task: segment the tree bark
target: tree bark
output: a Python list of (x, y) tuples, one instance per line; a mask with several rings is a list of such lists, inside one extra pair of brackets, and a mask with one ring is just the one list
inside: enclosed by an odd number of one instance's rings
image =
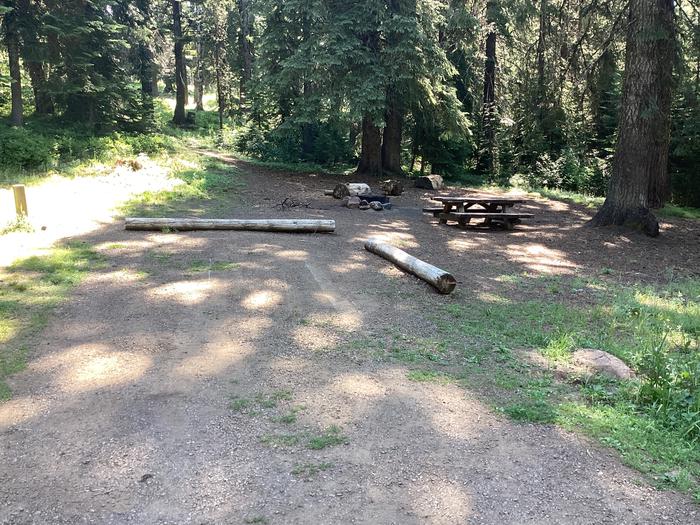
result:
[(196, 49), (197, 54), (196, 63), (196, 67), (194, 83), (194, 89), (196, 109), (198, 111), (204, 111), (203, 96), (204, 98), (204, 82), (203, 59), (203, 45), (201, 37), (198, 34)]
[(240, 107), (242, 112), (248, 112), (248, 86), (252, 78), (252, 74), (254, 57), (254, 51), (252, 43), (252, 27), (253, 23), (250, 2), (250, 0), (237, 0), (237, 4), (240, 18), (239, 45), (239, 50), (241, 63), (240, 82)]
[(335, 231), (336, 225), (335, 220), (313, 219), (256, 219), (252, 220), (230, 219), (200, 219), (178, 218), (125, 218), (125, 229), (133, 231), (160, 231), (166, 228), (182, 231), (213, 230), (255, 231), (302, 233), (330, 233)]
[(403, 114), (393, 96), (389, 96), (388, 105), (386, 112), (386, 123), (383, 134), (382, 153), (382, 167), (384, 172), (389, 176), (403, 175), (401, 152), (403, 121)]
[[(151, 129), (155, 123), (155, 111), (153, 99), (153, 77), (154, 57), (149, 42), (141, 37), (138, 47), (139, 67), (139, 78), (141, 86), (141, 95), (143, 110), (142, 119), (144, 129)], [(142, 16), (142, 23), (147, 26), (150, 22), (151, 14), (150, 6), (148, 0), (141, 0), (136, 4)]]
[(8, 55), (11, 86), (11, 112), (10, 119), (11, 125), (21, 127), (23, 124), (23, 108), (20, 57), (19, 38), (15, 27), (15, 17), (12, 13), (5, 21), (5, 37)]
[(405, 271), (416, 276), (435, 287), (442, 294), (449, 294), (455, 289), (457, 282), (455, 278), (447, 272), (412, 256), (404, 251), (375, 239), (366, 240), (365, 249), (393, 263)]
[(48, 81), (45, 68), (41, 62), (31, 61), (25, 61), (25, 66), (29, 75), (34, 95), (35, 107), (35, 112), (40, 115), (47, 115), (54, 114), (55, 110), (53, 99), (48, 90)]
[(173, 33), (175, 41), (174, 47), (175, 65), (176, 104), (173, 121), (175, 125), (184, 125), (186, 121), (187, 87), (186, 80), (184, 48), (184, 42), (182, 30), (181, 11), (181, 0), (172, 0), (173, 28)]
[(363, 118), (362, 129), (362, 139), (360, 160), (356, 172), (358, 174), (378, 177), (382, 175), (382, 158), (381, 131), (379, 127), (375, 125), (371, 117), (367, 115)]
[(498, 114), (496, 103), (496, 76), (497, 54), (497, 34), (493, 12), (495, 8), (494, 2), (490, 1), (487, 5), (487, 22), (489, 29), (486, 40), (485, 50), (486, 54), (483, 96), (482, 119), (482, 144), (478, 162), (477, 171), (487, 174), (493, 178), (496, 174), (496, 130)]
[(606, 201), (591, 222), (593, 226), (622, 225), (639, 229), (651, 236), (657, 236), (659, 232), (658, 220), (649, 209), (660, 207), (669, 194), (668, 173), (668, 164), (672, 70), (675, 30), (673, 0), (631, 0), (629, 7), (629, 22), (627, 36), (625, 73), (617, 148), (613, 162), (613, 171)]

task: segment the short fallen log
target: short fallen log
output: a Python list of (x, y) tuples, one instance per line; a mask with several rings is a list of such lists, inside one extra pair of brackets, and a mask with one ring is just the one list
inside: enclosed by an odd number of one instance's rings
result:
[(324, 233), (335, 232), (335, 220), (306, 219), (272, 219), (250, 220), (228, 219), (200, 219), (178, 218), (125, 218), (125, 229), (132, 231), (160, 231), (167, 229), (182, 231), (215, 230), (254, 231), (300, 233)]
[(333, 191), (333, 196), (337, 199), (342, 199), (347, 196), (359, 196), (371, 194), (371, 189), (369, 185), (364, 183), (344, 183), (336, 185)]
[(405, 252), (395, 247), (375, 239), (368, 239), (365, 244), (365, 249), (388, 260), (407, 272), (412, 274), (427, 282), (436, 288), (441, 294), (449, 294), (455, 289), (457, 282), (455, 278), (449, 273), (412, 256)]

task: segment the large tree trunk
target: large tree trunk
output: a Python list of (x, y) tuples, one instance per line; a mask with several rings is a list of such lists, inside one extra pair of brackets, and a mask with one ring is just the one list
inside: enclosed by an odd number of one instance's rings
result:
[(401, 152), (403, 121), (403, 115), (394, 97), (390, 95), (386, 112), (386, 123), (383, 134), (382, 155), (382, 164), (383, 170), (388, 176), (403, 175)]
[(496, 174), (496, 142), (495, 144), (497, 122), (496, 91), (497, 36), (493, 12), (495, 8), (493, 0), (487, 4), (487, 22), (489, 29), (486, 40), (486, 53), (482, 116), (482, 144), (477, 167), (478, 171), (485, 173), (493, 178)]
[(41, 62), (31, 61), (25, 61), (25, 66), (30, 78), (34, 95), (35, 108), (35, 112), (40, 115), (47, 115), (54, 114), (55, 110), (53, 99), (48, 90), (48, 82), (45, 68)]
[(364, 116), (362, 126), (362, 139), (360, 159), (356, 173), (361, 175), (374, 176), (378, 177), (382, 175), (382, 156), (381, 131), (379, 127), (375, 125), (370, 116)]
[(11, 110), (10, 121), (13, 126), (23, 126), (23, 106), (20, 59), (19, 44), (19, 40), (14, 24), (15, 20), (13, 16), (5, 20), (5, 36), (9, 62), (9, 67), (11, 86)]
[(617, 148), (613, 163), (613, 172), (606, 201), (591, 222), (594, 226), (625, 225), (639, 229), (652, 236), (658, 236), (659, 224), (649, 208), (660, 207), (668, 195), (668, 162), (672, 69), (675, 33), (673, 0), (630, 0), (627, 38), (625, 74)]
[(248, 109), (248, 86), (252, 78), (254, 51), (252, 41), (253, 20), (251, 11), (250, 0), (237, 0), (240, 20), (239, 43), (239, 48), (241, 64), (240, 81), (240, 108), (245, 113)]
[[(139, 78), (141, 86), (142, 112), (143, 128), (148, 129), (153, 127), (155, 123), (155, 112), (153, 98), (154, 89), (153, 82), (154, 57), (149, 42), (141, 37), (138, 47), (138, 54)], [(146, 26), (150, 25), (151, 12), (148, 0), (141, 0), (136, 4), (142, 16), (143, 24)]]
[(182, 30), (181, 13), (181, 0), (172, 0), (173, 24), (173, 33), (175, 41), (174, 47), (175, 65), (176, 104), (173, 121), (175, 125), (184, 125), (186, 121), (187, 87), (186, 80), (184, 48), (184, 42)]

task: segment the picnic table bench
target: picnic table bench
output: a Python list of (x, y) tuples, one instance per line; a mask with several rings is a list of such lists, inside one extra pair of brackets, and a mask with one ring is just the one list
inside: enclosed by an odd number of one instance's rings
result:
[(442, 207), (427, 207), (422, 210), (426, 213), (432, 213), (434, 217), (439, 218), (441, 224), (445, 224), (449, 221), (455, 221), (465, 229), (472, 219), (484, 219), (482, 225), (488, 226), (495, 222), (501, 224), (507, 229), (513, 229), (515, 225), (520, 223), (522, 219), (534, 217), (529, 213), (515, 213), (507, 210), (517, 205), (528, 201), (516, 198), (496, 197), (476, 197), (441, 196), (431, 199), (441, 203)]

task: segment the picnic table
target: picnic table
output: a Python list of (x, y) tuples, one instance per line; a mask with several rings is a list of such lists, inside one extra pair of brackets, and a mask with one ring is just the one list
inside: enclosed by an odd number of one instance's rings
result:
[(492, 196), (441, 196), (431, 198), (443, 206), (423, 208), (423, 212), (432, 213), (434, 217), (439, 218), (441, 224), (446, 224), (450, 221), (454, 221), (464, 228), (474, 219), (485, 219), (481, 225), (488, 226), (495, 222), (502, 225), (507, 229), (513, 229), (515, 225), (520, 223), (522, 219), (534, 217), (529, 213), (517, 213), (508, 210), (519, 204), (528, 202), (522, 199)]

